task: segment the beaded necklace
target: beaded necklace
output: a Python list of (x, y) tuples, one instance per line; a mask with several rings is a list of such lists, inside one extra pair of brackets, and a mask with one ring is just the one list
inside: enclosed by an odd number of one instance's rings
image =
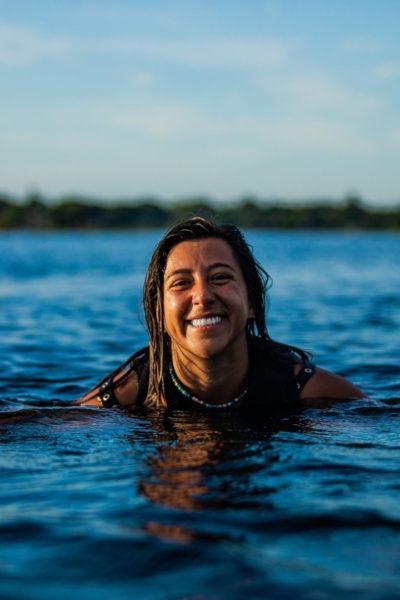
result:
[(208, 403), (196, 397), (187, 390), (179, 381), (173, 369), (172, 363), (169, 363), (169, 373), (172, 381), (174, 385), (182, 395), (190, 400), (203, 406), (207, 408), (213, 408), (211, 409), (220, 408), (228, 408), (239, 402), (246, 395), (248, 391), (247, 387), (236, 397), (229, 401), (221, 404)]

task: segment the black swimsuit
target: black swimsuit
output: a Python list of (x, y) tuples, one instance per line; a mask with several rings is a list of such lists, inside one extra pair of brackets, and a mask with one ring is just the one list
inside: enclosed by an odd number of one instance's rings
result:
[[(248, 391), (241, 401), (235, 404), (235, 409), (248, 410), (278, 411), (293, 408), (299, 405), (299, 397), (304, 387), (315, 372), (315, 365), (305, 358), (301, 363), (301, 368), (295, 376), (294, 372), (295, 358), (291, 352), (277, 353), (273, 346), (252, 336), (249, 340), (249, 349), (250, 365), (248, 379)], [(147, 346), (133, 355), (126, 366), (127, 371), (135, 371), (139, 385), (135, 406), (145, 405), (147, 396), (149, 363), (148, 354)], [(208, 410), (182, 394), (174, 385), (168, 372), (166, 383), (166, 390), (169, 405), (174, 408), (195, 409)], [(114, 373), (100, 384), (99, 397), (104, 407), (114, 407), (119, 405), (114, 392), (115, 384), (113, 380)]]

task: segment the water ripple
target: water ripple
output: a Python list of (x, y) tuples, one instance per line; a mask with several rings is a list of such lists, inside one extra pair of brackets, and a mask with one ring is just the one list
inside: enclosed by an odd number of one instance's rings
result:
[(160, 413), (108, 411), (72, 406), (72, 402), (146, 340), (140, 304), (141, 284), (146, 264), (159, 232), (142, 232), (133, 234), (1, 234), (0, 328), (2, 333), (0, 399), (0, 477), (4, 483), (0, 492), (0, 597), (68, 600), (72, 596), (101, 600), (136, 596), (150, 600), (262, 598), (312, 600), (330, 599), (381, 600), (400, 597), (399, 520), (398, 516), (400, 437), (397, 419), (400, 413), (400, 337), (395, 334), (400, 324), (400, 277), (397, 264), (400, 251), (400, 236), (387, 234), (248, 232), (257, 255), (274, 277), (269, 319), (271, 336), (313, 350), (317, 364), (350, 378), (373, 398), (354, 402), (327, 403), (281, 417), (193, 415), (184, 411)]

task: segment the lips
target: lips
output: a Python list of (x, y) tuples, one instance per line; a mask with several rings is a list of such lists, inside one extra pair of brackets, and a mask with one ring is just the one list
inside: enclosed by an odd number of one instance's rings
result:
[(216, 316), (211, 316), (207, 317), (197, 318), (189, 321), (189, 324), (194, 327), (204, 327), (216, 325), (222, 321), (222, 317), (218, 315), (214, 315)]

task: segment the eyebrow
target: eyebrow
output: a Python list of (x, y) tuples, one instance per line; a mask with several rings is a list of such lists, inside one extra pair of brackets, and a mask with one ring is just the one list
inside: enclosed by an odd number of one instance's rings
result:
[[(207, 266), (207, 271), (209, 271), (215, 268), (226, 268), (233, 272), (237, 272), (235, 271), (237, 270), (230, 265), (225, 263), (220, 262), (216, 262), (211, 264)], [(181, 268), (173, 271), (169, 274), (166, 277), (166, 281), (167, 280), (176, 275), (181, 274), (189, 274), (193, 271), (192, 270), (187, 268)]]

